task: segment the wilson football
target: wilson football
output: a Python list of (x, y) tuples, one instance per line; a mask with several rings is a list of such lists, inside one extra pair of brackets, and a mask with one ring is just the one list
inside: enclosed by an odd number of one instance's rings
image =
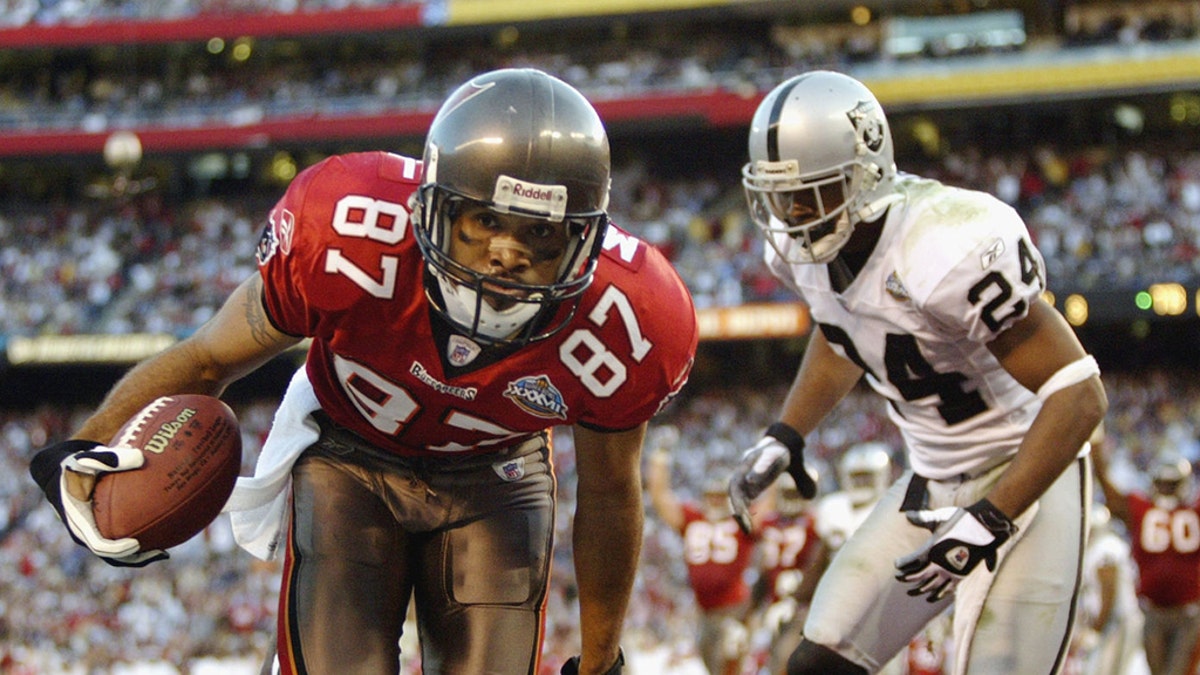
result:
[(214, 397), (189, 394), (158, 398), (131, 418), (112, 439), (110, 446), (127, 446), (142, 449), (146, 461), (136, 470), (100, 474), (93, 491), (93, 511), (100, 534), (111, 539), (130, 537), (138, 540), (142, 550), (165, 549), (181, 544), (200, 532), (216, 518), (232, 491), (241, 466), (241, 433), (235, 415), (225, 403)]

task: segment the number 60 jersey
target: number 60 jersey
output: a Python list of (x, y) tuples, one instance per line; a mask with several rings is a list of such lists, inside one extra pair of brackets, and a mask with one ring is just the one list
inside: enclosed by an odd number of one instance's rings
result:
[(784, 263), (769, 245), (765, 258), (773, 273), (801, 295), (830, 347), (863, 369), (869, 385), (890, 401), (889, 414), (904, 436), (910, 466), (919, 474), (937, 480), (993, 465), (1015, 453), (1041, 402), (1006, 372), (985, 345), (1022, 317), (1044, 289), (1044, 264), (1018, 214), (1004, 203), (984, 193), (959, 189), (902, 173), (895, 187), (902, 198), (889, 208), (880, 238), (860, 273), (840, 295), (833, 290), (826, 265)]
[(331, 157), (299, 174), (273, 209), (258, 250), (266, 310), (275, 326), (288, 334), (313, 338), (305, 367), (319, 402), (329, 417), (387, 451), (407, 456), (494, 452), (552, 426), (578, 423), (601, 431), (631, 429), (652, 417), (686, 383), (698, 341), (695, 311), (686, 287), (660, 252), (610, 225), (593, 281), (568, 326), (547, 339), (497, 353), (455, 333), (432, 309), (423, 285), (424, 261), (416, 242), (408, 205), (422, 179), (420, 161), (377, 151)]

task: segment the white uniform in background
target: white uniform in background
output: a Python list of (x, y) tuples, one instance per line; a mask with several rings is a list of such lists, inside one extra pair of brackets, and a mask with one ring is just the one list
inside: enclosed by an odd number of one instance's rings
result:
[[(1131, 557), (1131, 548), (1127, 540), (1113, 529), (1108, 510), (1101, 505), (1092, 509), (1089, 540), (1083, 559), (1083, 580), (1078, 617), (1077, 640), (1081, 657), (1080, 672), (1085, 675), (1148, 675), (1149, 670), (1143, 645), (1143, 616), (1136, 593), (1136, 570)], [(1115, 571), (1112, 607), (1107, 621), (1097, 629), (1093, 628), (1094, 620), (1101, 611), (1101, 589), (1098, 573), (1103, 567)]]

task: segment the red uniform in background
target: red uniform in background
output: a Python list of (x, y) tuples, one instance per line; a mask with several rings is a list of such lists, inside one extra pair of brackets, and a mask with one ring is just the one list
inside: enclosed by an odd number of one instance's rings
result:
[(684, 542), (684, 552), (689, 582), (699, 606), (706, 612), (744, 606), (750, 596), (750, 587), (746, 577), (753, 555), (754, 538), (741, 530), (730, 515), (715, 521), (708, 519), (703, 511), (691, 504), (683, 504), (684, 525), (681, 531)]
[[(762, 572), (768, 591), (768, 602), (772, 603), (781, 599), (780, 576), (788, 572), (801, 572), (809, 565), (819, 545), (819, 537), (813, 517), (809, 514), (786, 515), (775, 512), (764, 521), (760, 537), (760, 546), (762, 554)], [(785, 582), (784, 586), (794, 589), (795, 582)]]
[(1131, 541), (1133, 558), (1139, 569), (1137, 589), (1139, 596), (1159, 607), (1176, 607), (1200, 601), (1200, 503), (1175, 504), (1170, 510), (1156, 506), (1155, 501), (1142, 494), (1132, 493), (1127, 498), (1132, 517)]

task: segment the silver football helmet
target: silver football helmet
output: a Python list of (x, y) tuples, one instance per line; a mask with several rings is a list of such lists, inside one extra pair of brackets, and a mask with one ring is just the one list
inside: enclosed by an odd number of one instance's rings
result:
[[(591, 104), (573, 86), (536, 69), (503, 69), (478, 75), (451, 94), (434, 118), (427, 136), (423, 159), (424, 178), (413, 205), (416, 238), (426, 262), (426, 291), (435, 309), (469, 337), (490, 344), (521, 344), (549, 337), (568, 323), (582, 294), (592, 281), (606, 231), (610, 180), (610, 150), (605, 128)], [(482, 275), (455, 261), (450, 254), (450, 230), (455, 216), (470, 202), (499, 212), (566, 224), (569, 242), (553, 283), (543, 285), (526, 284)], [(504, 301), (500, 310), (487, 303), (489, 294)]]
[(892, 481), (892, 465), (890, 448), (882, 442), (866, 442), (852, 446), (843, 455), (838, 464), (839, 481), (842, 489), (848, 494), (852, 503), (856, 506), (862, 506), (873, 503), (883, 496)]
[(752, 119), (749, 135), (749, 162), (743, 166), (743, 184), (751, 216), (781, 258), (790, 263), (825, 263), (832, 260), (849, 239), (857, 222), (874, 222), (899, 195), (894, 191), (895, 168), (893, 141), (884, 111), (870, 90), (856, 79), (832, 71), (814, 71), (791, 78), (776, 87), (762, 100)]
[(776, 507), (779, 513), (786, 517), (796, 517), (807, 511), (809, 503), (800, 493), (792, 476), (785, 472), (777, 479), (775, 484), (777, 489), (776, 500)]

